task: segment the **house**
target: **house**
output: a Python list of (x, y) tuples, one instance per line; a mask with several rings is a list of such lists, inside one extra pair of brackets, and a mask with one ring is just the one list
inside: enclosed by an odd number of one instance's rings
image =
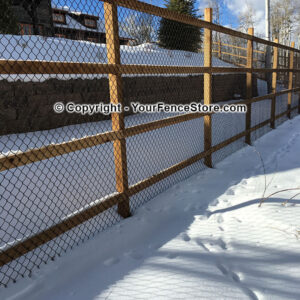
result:
[(25, 35), (34, 35), (53, 36), (53, 30), (52, 13), (51, 0), (39, 0), (35, 1), (19, 0), (12, 0), (12, 9), (15, 16), (19, 24), (20, 30), (20, 34)]
[(87, 14), (80, 13), (71, 11), (65, 8), (52, 8), (52, 15), (54, 31), (54, 35), (57, 37), (66, 38), (77, 40), (83, 40), (102, 43), (105, 43), (105, 28), (99, 20), (99, 17)]
[[(106, 43), (105, 30), (105, 25), (104, 20), (100, 20), (98, 16), (73, 11), (68, 8), (64, 7), (65, 8), (52, 8), (52, 15), (54, 31), (54, 35), (57, 37), (66, 38), (77, 40), (84, 40), (93, 42), (98, 43)], [(127, 45), (132, 39), (129, 38), (125, 32), (120, 29), (119, 33), (120, 37), (120, 45)]]
[[(52, 36), (76, 40), (83, 40), (98, 43), (106, 43), (105, 26), (104, 20), (102, 20), (97, 16), (76, 11), (72, 11), (69, 7), (52, 7), (51, 0), (26, 1), (22, 0), (14, 0), (12, 3), (12, 8), (15, 16), (19, 24), (21, 35), (38, 35), (51, 37)], [(120, 37), (120, 45), (128, 45), (132, 40), (125, 32), (120, 29), (119, 33)]]

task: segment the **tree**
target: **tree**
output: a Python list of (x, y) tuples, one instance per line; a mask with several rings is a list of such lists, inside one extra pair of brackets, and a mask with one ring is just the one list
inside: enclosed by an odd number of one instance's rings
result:
[(224, 0), (203, 0), (201, 6), (201, 8), (205, 9), (204, 8), (208, 7), (212, 8), (213, 12), (213, 22), (216, 24), (221, 24), (221, 18), (223, 14), (223, 11), (225, 4)]
[[(200, 47), (202, 39), (202, 34), (201, 30), (197, 27), (174, 21), (163, 18), (160, 23), (160, 27), (158, 32), (159, 38), (159, 43), (163, 48), (170, 49), (182, 50), (186, 51), (197, 52)], [(196, 11), (194, 8), (195, 0), (168, 0), (166, 5), (167, 9), (183, 14), (189, 15), (193, 17), (197, 17)]]
[(241, 31), (247, 32), (248, 28), (254, 28), (254, 26), (257, 21), (255, 17), (255, 11), (252, 5), (248, 4), (250, 3), (246, 1), (246, 6), (244, 11), (240, 14), (239, 19), (239, 27)]
[(154, 28), (154, 20), (152, 15), (146, 14), (130, 14), (129, 16), (122, 25), (122, 27), (123, 31), (127, 33), (135, 42), (135, 44), (140, 45), (138, 44), (148, 43), (154, 40), (155, 31)]
[(11, 8), (11, 1), (9, 0), (0, 0), (0, 33), (3, 34), (18, 34), (19, 32), (18, 24), (14, 15)]
[(272, 36), (278, 38), (280, 43), (287, 44), (285, 45), (290, 45), (292, 39), (295, 39), (297, 34), (300, 30), (300, 26), (299, 19), (300, 9), (300, 5), (298, 2), (289, 0), (274, 0), (271, 4), (271, 30)]
[[(225, 5), (225, 0), (202, 0), (201, 3), (200, 7), (203, 11), (204, 9), (204, 8), (208, 7), (212, 8), (213, 12), (213, 23), (221, 25), (221, 20), (223, 13), (223, 12)], [(213, 31), (212, 33), (212, 37), (214, 42), (218, 42), (221, 41), (221, 33), (219, 32)]]

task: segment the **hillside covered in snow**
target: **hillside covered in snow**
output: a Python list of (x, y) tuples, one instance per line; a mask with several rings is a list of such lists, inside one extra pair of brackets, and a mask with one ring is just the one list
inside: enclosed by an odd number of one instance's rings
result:
[[(84, 41), (78, 41), (60, 38), (33, 36), (25, 36), (0, 35), (0, 60), (12, 60), (53, 61), (64, 62), (107, 63), (107, 57), (106, 44), (100, 44)], [(145, 44), (137, 46), (121, 46), (121, 64), (128, 64), (170, 66), (203, 66), (204, 62), (204, 58), (203, 53), (197, 53), (175, 50), (169, 50), (163, 49), (153, 44)], [(50, 75), (37, 76), (31, 75), (1, 75), (0, 78), (11, 80), (17, 79), (38, 81), (47, 79)], [(214, 67), (235, 67), (213, 56), (212, 63)], [(51, 78), (67, 79), (71, 76), (63, 75), (51, 75)], [(94, 78), (102, 75), (80, 75), (76, 76), (72, 75), (71, 77), (83, 77)]]

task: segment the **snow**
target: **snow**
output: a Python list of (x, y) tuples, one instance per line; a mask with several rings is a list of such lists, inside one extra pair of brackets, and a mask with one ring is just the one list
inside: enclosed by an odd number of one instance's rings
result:
[[(299, 155), (300, 143), (300, 118), (298, 115), (256, 141), (253, 146), (244, 147), (216, 165), (214, 169), (207, 169), (175, 185), (138, 209), (132, 217), (124, 220), (34, 273), (33, 277), (24, 279), (2, 291), (1, 299), (45, 299), (160, 299), (300, 299), (300, 244), (299, 239), (300, 196), (298, 195), (285, 206), (281, 204), (293, 196), (298, 191), (289, 191), (272, 196), (259, 209), (258, 204), (263, 195), (265, 178), (267, 182), (266, 196), (282, 189), (299, 187), (300, 165)], [(259, 152), (264, 162), (264, 167), (257, 152)]]
[[(99, 63), (107, 63), (106, 44), (99, 44), (86, 41), (81, 41), (59, 38), (32, 36), (0, 35), (0, 60), (18, 60), (72, 62)], [(121, 45), (121, 64), (127, 64), (171, 66), (203, 66), (204, 62), (204, 58), (203, 53), (194, 53), (176, 50), (168, 50), (147, 44), (137, 46), (127, 46)], [(0, 75), (0, 79), (6, 79), (10, 81), (18, 80), (29, 81), (43, 81), (50, 78), (57, 78), (65, 80), (72, 78), (100, 78), (108, 75), (90, 75), (86, 74), (56, 75), (39, 74), (33, 75), (11, 74), (9, 75)], [(212, 62), (213, 66), (220, 67), (235, 67), (232, 65), (224, 62), (213, 56)]]

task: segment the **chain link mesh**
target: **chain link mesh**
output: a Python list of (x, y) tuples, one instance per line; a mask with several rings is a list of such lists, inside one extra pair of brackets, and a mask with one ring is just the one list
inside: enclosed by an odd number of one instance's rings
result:
[[(244, 146), (247, 135), (253, 141), (270, 130), (272, 96), (249, 104), (251, 108), (249, 133), (245, 132), (247, 128), (245, 114), (214, 114), (209, 118), (202, 115), (177, 112), (134, 113), (130, 103), (153, 104), (159, 102), (170, 104), (185, 104), (209, 101), (222, 105), (230, 103), (246, 103), (249, 99), (269, 94), (266, 72), (253, 72), (251, 90), (249, 95), (249, 70), (231, 71), (227, 68), (246, 68), (249, 64), (249, 43), (246, 39), (221, 32), (212, 31), (211, 51), (207, 51), (203, 27), (177, 21), (155, 9), (153, 14), (145, 12), (137, 1), (125, 1), (129, 6), (117, 6), (118, 1), (41, 1), (25, 1), (7, 1), (2, 13), (9, 21), (0, 31), (0, 205), (0, 285), (5, 286), (21, 277), (31, 276), (34, 270), (131, 214), (139, 207), (169, 187), (206, 168), (207, 158), (211, 156), (213, 166), (227, 156)], [(57, 101), (66, 109), (67, 104), (121, 104), (129, 109), (122, 113), (110, 112), (91, 114), (69, 113), (65, 111), (53, 112)], [(266, 68), (266, 45), (253, 41), (253, 68)], [(287, 119), (288, 94), (276, 96), (276, 127)], [(289, 72), (279, 72), (277, 78), (275, 91), (280, 92), (291, 87)], [(289, 51), (278, 48), (278, 68), (289, 69)], [(211, 88), (201, 68), (205, 66), (207, 53), (213, 54), (209, 68), (222, 67), (223, 71), (208, 70)], [(298, 114), (299, 92), (291, 95), (291, 116)], [(294, 73), (292, 89), (300, 86), (299, 73)], [(294, 56), (294, 69), (299, 69), (299, 51)], [(275, 57), (272, 47), (271, 63)]]

